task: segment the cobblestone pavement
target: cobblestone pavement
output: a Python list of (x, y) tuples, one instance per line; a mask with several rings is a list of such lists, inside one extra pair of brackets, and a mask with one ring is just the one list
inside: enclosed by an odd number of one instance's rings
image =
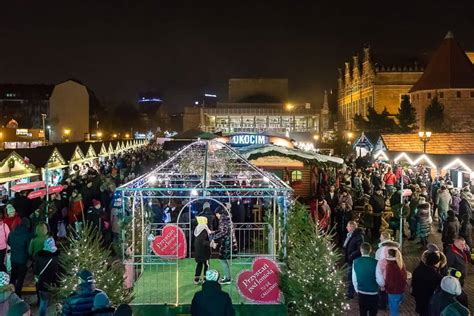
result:
[[(412, 272), (418, 264), (419, 262), (422, 251), (420, 244), (416, 241), (409, 241), (404, 238), (403, 251), (403, 255), (408, 271)], [(464, 288), (470, 301), (469, 309), (470, 308), (472, 314), (474, 314), (474, 265), (469, 265), (468, 272), (465, 283)], [(410, 293), (410, 289), (409, 288), (405, 294), (404, 300), (401, 305), (400, 315), (407, 316), (418, 315), (415, 311), (415, 302)], [(435, 222), (432, 228), (432, 233), (429, 239), (429, 241), (437, 244), (442, 250), (441, 234), (437, 232), (437, 222)], [(359, 315), (359, 310), (357, 301), (357, 297), (354, 299), (349, 301), (350, 309), (345, 315)], [(388, 311), (379, 311), (378, 315), (382, 316), (389, 315)]]

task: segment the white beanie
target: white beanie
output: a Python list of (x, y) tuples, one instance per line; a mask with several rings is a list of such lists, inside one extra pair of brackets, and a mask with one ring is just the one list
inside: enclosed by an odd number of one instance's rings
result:
[(206, 274), (205, 279), (206, 277), (206, 281), (218, 281), (219, 275), (218, 271), (216, 270), (211, 269), (207, 271)]
[(441, 284), (441, 289), (446, 292), (453, 295), (458, 296), (461, 294), (462, 290), (460, 283), (458, 279), (452, 276), (446, 276), (442, 279)]

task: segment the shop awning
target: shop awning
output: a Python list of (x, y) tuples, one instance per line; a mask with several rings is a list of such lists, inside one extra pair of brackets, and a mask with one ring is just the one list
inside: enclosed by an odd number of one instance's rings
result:
[(17, 180), (19, 179), (30, 178), (35, 176), (39, 176), (39, 174), (37, 173), (27, 173), (25, 174), (21, 174), (13, 176), (1, 177), (0, 178), (0, 183), (5, 183), (11, 181)]
[(260, 157), (273, 156), (281, 156), (290, 158), (302, 161), (306, 163), (326, 163), (343, 164), (344, 162), (342, 158), (325, 155), (322, 154), (304, 151), (297, 149), (288, 148), (274, 145), (254, 145), (240, 148), (239, 150), (242, 156), (247, 159), (251, 160), (256, 159)]

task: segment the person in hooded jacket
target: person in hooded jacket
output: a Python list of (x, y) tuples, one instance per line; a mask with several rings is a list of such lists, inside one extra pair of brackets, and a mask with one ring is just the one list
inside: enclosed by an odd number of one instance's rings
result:
[(211, 232), (207, 225), (207, 218), (198, 216), (196, 219), (198, 224), (194, 231), (194, 244), (195, 260), (197, 264), (195, 271), (194, 284), (201, 284), (201, 273), (203, 272), (205, 276), (209, 265), (208, 260), (210, 259), (211, 251), (211, 242), (209, 238)]
[(237, 252), (237, 244), (235, 235), (235, 231), (233, 228), (233, 224), (231, 218), (226, 210), (220, 207), (216, 212), (216, 216), (219, 222), (218, 230), (214, 233), (213, 238), (219, 245), (219, 257), (221, 265), (224, 271), (224, 275), (220, 282), (222, 284), (230, 284), (232, 280), (229, 262), (233, 253)]
[(460, 295), (462, 291), (461, 285), (458, 279), (452, 276), (445, 276), (442, 280), (439, 288), (434, 294), (431, 299), (430, 304), (430, 315), (433, 316), (445, 315), (448, 316), (456, 315), (457, 314), (447, 314), (446, 310), (448, 307), (448, 311), (455, 306), (455, 311), (459, 311), (457, 315), (465, 315), (469, 315), (469, 310), (463, 306), (457, 301), (456, 297)]
[(34, 258), (34, 267), (33, 271), (35, 276), (37, 292), (38, 292), (40, 300), (39, 305), (39, 316), (46, 316), (48, 306), (51, 299), (50, 287), (58, 285), (60, 280), (59, 276), (60, 272), (59, 259), (59, 252), (52, 237), (50, 237), (44, 241), (43, 250), (39, 251)]
[(232, 316), (236, 314), (233, 308), (232, 301), (228, 293), (222, 291), (220, 284), (218, 283), (219, 277), (219, 273), (215, 270), (208, 270), (206, 273), (206, 280), (202, 286), (202, 290), (196, 293), (195, 294), (192, 300), (191, 309), (191, 316)]
[(447, 248), (447, 247), (454, 242), (454, 239), (459, 235), (460, 225), (459, 221), (452, 210), (447, 211), (447, 218), (445, 223), (443, 227), (442, 236), (443, 248), (445, 252)]
[(6, 209), (7, 216), (4, 219), (4, 223), (8, 225), (11, 231), (13, 231), (17, 226), (21, 224), (21, 218), (15, 209), (12, 204), (7, 204)]
[(0, 315), (7, 315), (10, 308), (15, 304), (22, 301), (16, 294), (14, 286), (10, 284), (10, 277), (7, 273), (2, 271), (0, 274)]
[(93, 275), (90, 271), (86, 270), (82, 270), (76, 275), (79, 279), (79, 283), (77, 286), (75, 291), (64, 301), (61, 316), (80, 316), (87, 315), (91, 313), (93, 308), (95, 296), (104, 291), (96, 288), (95, 284), (95, 280)]
[(439, 273), (438, 269), (440, 262), (440, 255), (435, 252), (430, 252), (426, 251), (423, 255), (419, 264), (413, 272), (412, 279), (412, 295), (414, 296), (416, 304), (416, 312), (422, 316), (430, 316), (430, 300), (433, 294), (440, 284), (443, 276)]
[(28, 250), (31, 238), (31, 234), (29, 229), (30, 223), (29, 219), (25, 217), (19, 226), (9, 234), (8, 239), (8, 244), (11, 250), (11, 257), (10, 257), (12, 269), (11, 274), (11, 282), (15, 287), (15, 292), (20, 298), (24, 280), (27, 272)]

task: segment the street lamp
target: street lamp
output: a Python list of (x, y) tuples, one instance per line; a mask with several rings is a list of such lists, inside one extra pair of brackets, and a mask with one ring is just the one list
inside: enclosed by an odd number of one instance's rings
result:
[(131, 136), (128, 134), (129, 133), (125, 134), (125, 138), (127, 138), (127, 139)]
[(286, 110), (290, 111), (294, 109), (294, 105), (290, 103), (287, 103), (286, 106)]
[(46, 128), (45, 121), (47, 116), (48, 115), (43, 113), (42, 115), (41, 113), (42, 119), (43, 133), (43, 137), (44, 139), (43, 145), (46, 145)]
[(69, 141), (69, 137), (71, 133), (71, 130), (68, 128), (67, 128), (63, 130), (63, 136), (65, 140), (65, 142), (68, 142)]
[(348, 142), (349, 146), (351, 143), (352, 138), (353, 140), (354, 134), (352, 132), (348, 132), (347, 135)]
[(423, 152), (425, 155), (426, 151), (426, 146), (427, 144), (430, 140), (432, 133), (433, 132), (427, 131), (421, 131), (417, 133), (420, 139), (423, 143)]
[(319, 141), (320, 137), (318, 134), (314, 134), (316, 135), (313, 135), (313, 138), (315, 141)]
[(102, 132), (97, 132), (97, 136), (99, 140), (102, 138), (103, 134)]
[(117, 134), (115, 132), (113, 135), (114, 140), (116, 137), (117, 139)]

